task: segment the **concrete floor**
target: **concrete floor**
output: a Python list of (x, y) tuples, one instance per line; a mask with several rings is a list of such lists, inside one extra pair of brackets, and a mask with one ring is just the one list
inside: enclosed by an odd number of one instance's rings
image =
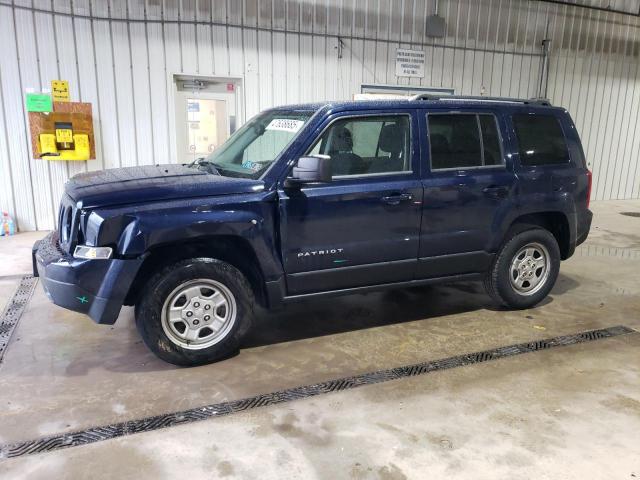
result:
[[(640, 333), (625, 336), (513, 357), (240, 413), (231, 416), (28, 457), (0, 461), (0, 477), (15, 478), (164, 478), (189, 475), (193, 478), (328, 478), (381, 479), (424, 478), (640, 478)], [(51, 305), (38, 287), (11, 341), (0, 370), (0, 443), (8, 443), (239, 398), (304, 384), (521, 342), (621, 324), (640, 330), (640, 217), (622, 216), (620, 212), (640, 212), (640, 201), (594, 203), (595, 221), (589, 241), (561, 267), (561, 275), (551, 296), (539, 306), (527, 311), (509, 312), (494, 308), (477, 283), (421, 288), (314, 301), (289, 307), (275, 314), (262, 313), (239, 355), (218, 364), (183, 370), (163, 363), (147, 351), (136, 333), (131, 310), (125, 310), (114, 327), (93, 325), (87, 318)], [(0, 302), (11, 294), (9, 284), (30, 270), (29, 249), (41, 232), (0, 239)]]

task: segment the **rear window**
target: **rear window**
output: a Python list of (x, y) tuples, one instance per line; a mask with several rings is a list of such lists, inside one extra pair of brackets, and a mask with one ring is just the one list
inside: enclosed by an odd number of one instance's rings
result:
[(503, 161), (496, 119), (492, 114), (459, 114), (428, 114), (428, 122), (432, 170), (473, 168), (502, 165)]
[(525, 166), (550, 165), (568, 163), (570, 159), (566, 141), (562, 130), (557, 118), (551, 115), (527, 114), (518, 114), (513, 116), (514, 125), (519, 145), (520, 163)]

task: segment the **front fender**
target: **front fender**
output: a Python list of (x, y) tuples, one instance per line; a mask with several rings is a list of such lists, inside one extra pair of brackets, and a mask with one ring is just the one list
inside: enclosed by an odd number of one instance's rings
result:
[[(247, 241), (253, 250), (266, 279), (277, 278), (282, 274), (282, 265), (277, 248), (274, 234), (275, 222), (275, 203), (270, 200), (270, 193), (259, 193), (247, 198), (248, 194), (219, 197), (203, 200), (172, 201), (170, 205), (164, 204), (145, 205), (126, 212), (112, 212), (108, 216), (101, 212), (105, 219), (100, 230), (100, 244), (116, 244), (118, 255), (127, 258), (136, 258), (154, 248), (220, 236), (240, 237)], [(112, 228), (116, 224), (120, 228)]]

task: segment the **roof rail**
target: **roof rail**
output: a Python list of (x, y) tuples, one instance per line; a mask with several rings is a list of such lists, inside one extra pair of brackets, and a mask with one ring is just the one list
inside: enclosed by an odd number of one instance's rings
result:
[(456, 95), (437, 95), (426, 93), (422, 93), (409, 98), (411, 101), (422, 100), (452, 100), (477, 101), (503, 103), (516, 103), (537, 105), (546, 106), (551, 106), (550, 100), (545, 98), (538, 98), (524, 99), (501, 97), (474, 96)]

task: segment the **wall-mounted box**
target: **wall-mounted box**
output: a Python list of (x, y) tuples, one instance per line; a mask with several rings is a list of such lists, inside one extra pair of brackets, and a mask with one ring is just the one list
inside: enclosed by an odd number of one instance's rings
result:
[(32, 151), (36, 159), (79, 161), (95, 159), (95, 145), (92, 115), (92, 108), (90, 103), (72, 102), (53, 102), (53, 112), (29, 112), (29, 117)]

